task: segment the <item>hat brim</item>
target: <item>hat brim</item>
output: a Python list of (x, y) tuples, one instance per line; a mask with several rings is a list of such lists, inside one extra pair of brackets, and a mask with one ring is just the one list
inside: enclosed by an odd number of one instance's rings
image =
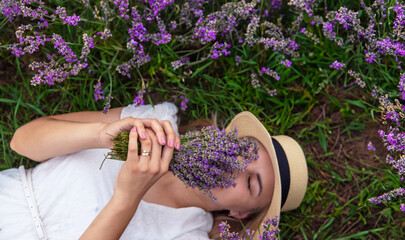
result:
[[(236, 127), (239, 137), (253, 137), (260, 141), (267, 151), (270, 157), (273, 166), (274, 182), (274, 188), (273, 195), (271, 200), (270, 205), (265, 215), (262, 216), (261, 222), (266, 218), (273, 218), (280, 216), (281, 202), (281, 182), (279, 169), (276, 152), (273, 143), (272, 138), (268, 131), (263, 125), (252, 113), (246, 111), (240, 113), (235, 116), (225, 130), (228, 132)], [(255, 231), (255, 240), (258, 236), (258, 231)]]

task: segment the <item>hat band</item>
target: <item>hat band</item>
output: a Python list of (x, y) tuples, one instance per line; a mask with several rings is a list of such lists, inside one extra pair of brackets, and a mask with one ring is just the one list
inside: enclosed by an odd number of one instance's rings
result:
[(279, 142), (274, 138), (272, 138), (273, 143), (276, 153), (279, 168), (281, 183), (281, 192), (282, 196), (281, 207), (282, 208), (287, 198), (289, 192), (290, 186), (290, 170), (287, 158), (284, 150), (281, 146)]

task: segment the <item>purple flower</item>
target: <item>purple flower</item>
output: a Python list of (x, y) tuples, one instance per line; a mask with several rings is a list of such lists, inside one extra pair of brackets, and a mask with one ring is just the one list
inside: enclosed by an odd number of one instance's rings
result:
[[(215, 200), (210, 190), (214, 188), (228, 188), (235, 185), (234, 181), (235, 177), (234, 172), (238, 172), (245, 171), (250, 161), (258, 157), (257, 153), (258, 147), (257, 143), (246, 138), (238, 139), (236, 127), (228, 133), (212, 126), (204, 128), (200, 131), (196, 132), (189, 132), (179, 137), (183, 140), (181, 146), (181, 151), (176, 151), (174, 158), (169, 166), (169, 170), (187, 185), (193, 188), (197, 188)], [(238, 160), (239, 155), (245, 160), (243, 161)]]
[(337, 61), (335, 61), (329, 66), (331, 69), (335, 69), (338, 70), (345, 65), (343, 65), (343, 64), (336, 60)]
[(400, 208), (402, 212), (405, 212), (405, 204), (401, 203), (403, 204), (400, 204)]
[(96, 101), (100, 99), (104, 99), (105, 97), (104, 98), (104, 93), (102, 89), (101, 88), (101, 82), (98, 82), (97, 84), (93, 86), (94, 90), (94, 97)]
[(171, 64), (174, 70), (175, 70), (181, 67), (191, 59), (189, 57), (185, 57), (185, 58), (171, 62)]
[(96, 35), (101, 35), (100, 38), (100, 39), (104, 40), (110, 37), (112, 37), (111, 31), (108, 29), (104, 29), (104, 31), (102, 32), (97, 32)]
[(53, 59), (52, 58), (50, 62), (35, 62), (37, 61), (32, 62), (29, 66), (32, 70), (38, 69), (38, 73), (34, 75), (34, 76), (31, 81), (31, 85), (35, 86), (41, 83), (44, 83), (50, 85), (54, 85), (55, 81), (59, 83), (63, 81), (68, 77), (68, 73), (67, 73), (65, 68), (59, 66), (58, 62), (57, 62)]
[[(276, 216), (272, 219), (268, 218), (264, 220), (264, 222), (262, 225), (262, 230), (260, 236), (259, 234), (259, 239), (262, 240), (276, 240), (278, 239), (278, 235), (280, 231), (278, 227), (279, 222), (279, 218), (280, 217)], [(230, 226), (226, 221), (222, 221), (224, 222), (219, 223), (220, 233), (220, 239), (223, 240), (242, 240), (238, 235), (238, 233), (232, 232), (230, 232)], [(249, 229), (246, 229), (246, 232), (249, 238), (249, 239), (253, 239), (254, 233), (255, 232)]]
[(66, 9), (63, 7), (58, 6), (55, 12), (55, 14), (59, 15), (60, 19), (62, 19), (66, 24), (74, 26), (77, 26), (79, 21), (80, 21), (80, 17), (74, 14), (72, 15), (74, 16), (68, 16), (66, 12)]
[(357, 28), (358, 25), (359, 27), (360, 21), (361, 20), (357, 19), (357, 14), (359, 13), (346, 9), (348, 8), (341, 7), (337, 13), (336, 14), (336, 19), (343, 27), (346, 30), (353, 28)]
[(107, 101), (104, 106), (103, 113), (106, 114), (107, 114), (107, 113), (111, 107), (111, 99), (113, 98), (111, 95), (107, 97)]
[(280, 77), (276, 71), (272, 70), (269, 68), (262, 67), (260, 71), (261, 71), (261, 74), (265, 74), (270, 76), (276, 79), (277, 81), (280, 80)]
[(228, 50), (231, 46), (230, 44), (224, 43), (215, 42), (213, 46), (212, 47), (210, 55), (212, 59), (217, 59), (223, 55), (226, 56), (230, 54), (232, 52)]
[(286, 60), (282, 60), (280, 63), (285, 66), (287, 67), (291, 67), (292, 63), (292, 62), (287, 59)]
[(141, 92), (140, 90), (135, 98), (134, 97), (133, 104), (134, 102), (133, 106), (136, 107), (144, 105), (144, 101), (143, 96), (145, 92), (145, 90), (141, 90)]
[(329, 40), (333, 41), (336, 37), (336, 32), (334, 30), (334, 25), (332, 23), (328, 22), (324, 22), (323, 25), (323, 32), (324, 36), (326, 36)]
[(402, 73), (398, 84), (398, 89), (399, 89), (401, 93), (401, 97), (404, 101), (405, 99), (405, 73)]
[(258, 78), (257, 78), (256, 74), (252, 73), (251, 72), (250, 78), (251, 76), (251, 84), (254, 88), (258, 88), (262, 86), (261, 85)]
[(181, 95), (180, 98), (181, 100), (182, 98), (181, 103), (181, 110), (185, 111), (187, 108), (188, 107), (187, 104), (189, 102), (189, 98), (188, 100), (185, 96)]
[(113, 4), (118, 7), (118, 10), (120, 14), (120, 17), (127, 19), (129, 19), (129, 15), (127, 14), (129, 11), (129, 1), (127, 0), (112, 0)]
[(401, 187), (396, 189), (395, 189), (378, 197), (373, 197), (369, 199), (369, 202), (377, 205), (382, 203), (386, 203), (390, 202), (398, 197), (404, 197), (405, 195), (405, 189)]
[(367, 149), (370, 151), (371, 151), (375, 152), (376, 150), (372, 143), (373, 142), (369, 142), (367, 145)]
[(63, 55), (66, 61), (66, 62), (70, 63), (74, 62), (78, 60), (76, 55), (72, 50), (66, 43), (62, 38), (60, 35), (54, 33), (52, 37), (52, 41), (54, 44), (54, 48), (58, 50), (59, 53)]
[(236, 65), (237, 67), (240, 63), (242, 59), (239, 55), (236, 55), (235, 60)]
[(367, 52), (366, 55), (365, 61), (370, 62), (368, 63), (372, 63), (372, 62), (376, 60), (374, 60), (376, 56), (376, 54), (372, 52)]

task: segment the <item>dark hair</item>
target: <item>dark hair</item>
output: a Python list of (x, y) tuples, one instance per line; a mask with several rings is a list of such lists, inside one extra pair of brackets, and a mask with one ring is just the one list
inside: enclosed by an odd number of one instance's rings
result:
[(230, 232), (236, 232), (241, 239), (247, 239), (248, 237), (246, 230), (249, 229), (256, 232), (264, 216), (267, 211), (268, 207), (266, 207), (253, 210), (249, 215), (249, 216), (243, 219), (238, 219), (228, 216), (228, 211), (218, 211), (212, 212), (214, 220), (213, 222), (213, 226), (208, 236), (212, 239), (220, 239), (220, 229), (219, 224), (222, 222), (227, 222), (230, 227)]

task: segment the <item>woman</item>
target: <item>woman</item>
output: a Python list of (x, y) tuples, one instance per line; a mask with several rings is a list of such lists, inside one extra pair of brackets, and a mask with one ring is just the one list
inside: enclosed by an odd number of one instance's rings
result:
[[(173, 104), (165, 103), (154, 106), (129, 107), (113, 109), (106, 115), (98, 112), (83, 112), (40, 118), (25, 125), (17, 130), (11, 142), (11, 148), (22, 155), (42, 163), (33, 169), (26, 170), (22, 167), (3, 171), (0, 175), (0, 215), (8, 217), (0, 219), (0, 239), (89, 239), (175, 239), (208, 239), (208, 235), (214, 238), (218, 236), (218, 225), (215, 219), (224, 219), (223, 213), (230, 214), (228, 220), (247, 219), (246, 226), (255, 230), (265, 217), (278, 216), (283, 201), (283, 210), (295, 209), (302, 200), (306, 187), (307, 176), (305, 158), (299, 145), (293, 140), (285, 136), (277, 137), (278, 145), (273, 145), (271, 137), (263, 126), (252, 114), (245, 112), (236, 116), (228, 126), (228, 130), (237, 126), (240, 137), (249, 136), (259, 139), (259, 159), (250, 164), (247, 171), (237, 174), (236, 188), (220, 189), (213, 189), (212, 193), (218, 200), (214, 202), (197, 189), (186, 188), (184, 184), (167, 170), (174, 150), (180, 146), (176, 122), (177, 109)], [(125, 162), (108, 160), (99, 171), (100, 163), (113, 144), (111, 138), (124, 130), (130, 131), (128, 158)], [(138, 141), (140, 141), (141, 152), (138, 156)]]

